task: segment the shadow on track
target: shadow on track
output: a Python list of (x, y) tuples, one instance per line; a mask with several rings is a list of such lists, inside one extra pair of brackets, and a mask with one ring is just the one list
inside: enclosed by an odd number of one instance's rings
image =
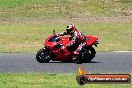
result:
[[(74, 62), (69, 61), (63, 62), (65, 61), (61, 62), (63, 61), (51, 61), (47, 63), (72, 63), (79, 64)], [(93, 61), (89, 62), (83, 62), (86, 63), (101, 63), (103, 62), (96, 61)], [(82, 62), (81, 64), (83, 64)]]

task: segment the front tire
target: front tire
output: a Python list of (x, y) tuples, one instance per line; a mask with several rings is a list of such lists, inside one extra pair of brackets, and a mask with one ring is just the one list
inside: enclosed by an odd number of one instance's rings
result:
[(36, 55), (36, 60), (41, 63), (45, 63), (49, 62), (52, 58), (52, 57), (50, 53), (47, 49), (43, 48), (39, 50)]

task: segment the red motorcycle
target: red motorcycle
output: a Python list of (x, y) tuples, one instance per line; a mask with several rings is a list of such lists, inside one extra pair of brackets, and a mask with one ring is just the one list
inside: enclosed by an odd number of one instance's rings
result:
[[(71, 47), (70, 49), (66, 49), (66, 45), (69, 44), (69, 43), (71, 39), (71, 37), (67, 36), (57, 36), (55, 33), (55, 31), (53, 31), (53, 35), (50, 36), (46, 38), (46, 39), (44, 43), (44, 47), (37, 52), (36, 57), (37, 61), (41, 63), (45, 63), (51, 61), (49, 60), (56, 61), (64, 61), (62, 62), (71, 61), (72, 63), (73, 54), (72, 52), (79, 46)], [(93, 36), (88, 35), (84, 36), (86, 37), (86, 41), (84, 46), (77, 56), (77, 58), (76, 56), (77, 60), (81, 63), (86, 62), (90, 62), (95, 56), (96, 52), (94, 48), (93, 47), (94, 44), (97, 48), (98, 40), (98, 38)]]

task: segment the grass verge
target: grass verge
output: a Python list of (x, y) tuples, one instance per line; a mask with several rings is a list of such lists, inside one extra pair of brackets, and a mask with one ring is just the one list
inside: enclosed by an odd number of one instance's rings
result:
[[(53, 73), (32, 73), (24, 74), (26, 73), (21, 74), (15, 73), (16, 74), (8, 73), (0, 73), (0, 88), (80, 88), (80, 87), (76, 82), (76, 74), (70, 74), (72, 73), (65, 74), (63, 73), (64, 74), (57, 73), (59, 74)], [(128, 84), (87, 84), (82, 87), (84, 88), (130, 88), (132, 87), (132, 83)]]
[(70, 18), (85, 18), (93, 16), (128, 16), (132, 14), (131, 12), (132, 8), (131, 6), (132, 2), (131, 0), (93, 0), (95, 1), (91, 0), (2, 0), (0, 4), (0, 19), (34, 19), (57, 18), (69, 17)]
[[(53, 23), (39, 24), (29, 24), (9, 23), (11, 24), (5, 23), (7, 24), (0, 24), (0, 52), (36, 52), (38, 49), (43, 47), (43, 42), (47, 36), (51, 35), (53, 29), (56, 29), (57, 32), (62, 32), (65, 30), (66, 26), (66, 24), (57, 24)], [(84, 33), (85, 35), (88, 34), (97, 36), (99, 39), (99, 43), (100, 41), (99, 48), (98, 46), (97, 51), (105, 51), (124, 50), (128, 50), (132, 51), (132, 31), (132, 27), (131, 22), (127, 23), (126, 22), (124, 23), (86, 23), (80, 23), (82, 24), (74, 23), (76, 24), (78, 29)]]

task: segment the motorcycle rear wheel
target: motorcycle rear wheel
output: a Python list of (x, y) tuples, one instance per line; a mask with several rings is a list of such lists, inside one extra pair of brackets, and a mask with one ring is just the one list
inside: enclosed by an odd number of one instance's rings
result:
[(45, 63), (49, 62), (52, 58), (52, 57), (49, 51), (45, 49), (44, 50), (43, 48), (39, 50), (36, 55), (36, 60), (41, 63)]
[(83, 63), (86, 62), (90, 62), (95, 56), (96, 52), (94, 48), (92, 47), (88, 47), (84, 49), (83, 49), (80, 54), (79, 57), (79, 62)]

